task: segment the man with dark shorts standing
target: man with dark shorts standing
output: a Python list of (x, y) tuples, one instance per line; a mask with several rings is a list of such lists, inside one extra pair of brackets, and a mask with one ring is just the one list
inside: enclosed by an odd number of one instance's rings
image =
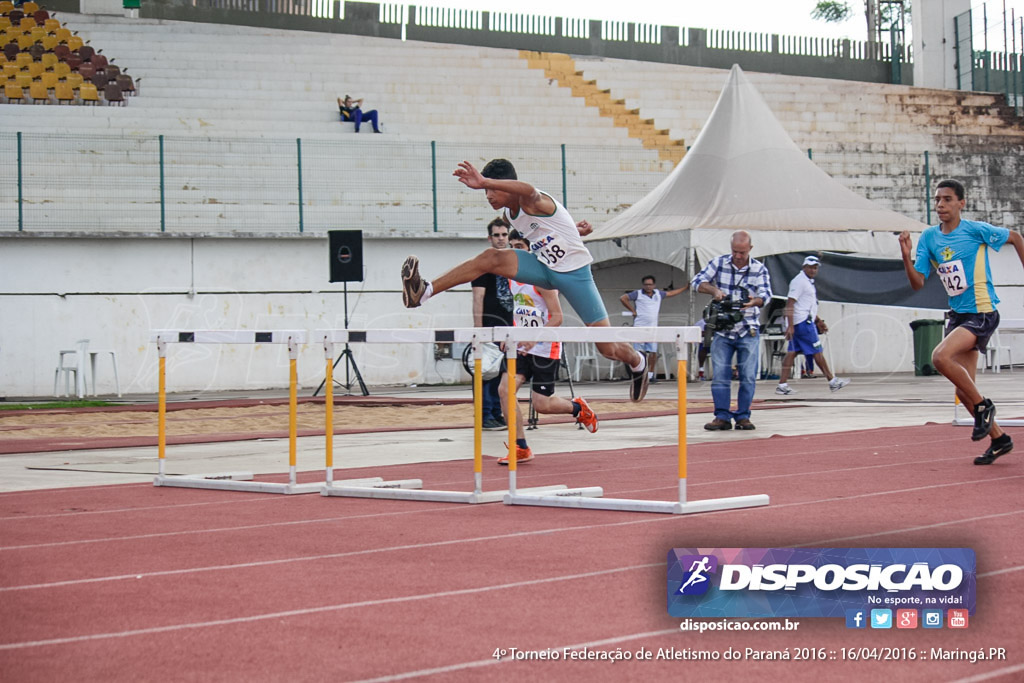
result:
[[(486, 273), (472, 281), (473, 309), (474, 327), (504, 327), (513, 325), (513, 299), (507, 278)], [(502, 405), (498, 390), (501, 376), (497, 376), (483, 382), (483, 430), (502, 430), (506, 425), (502, 412)], [(487, 227), (490, 246), (496, 249), (508, 249), (509, 227), (501, 217), (491, 220)]]
[(1012, 439), (995, 422), (996, 409), (991, 400), (983, 397), (975, 383), (978, 353), (985, 352), (989, 340), (999, 325), (998, 300), (993, 286), (988, 256), (988, 249), (999, 251), (1004, 244), (1012, 244), (1024, 266), (1024, 238), (1018, 233), (984, 223), (960, 219), (966, 203), (964, 186), (957, 180), (939, 181), (934, 199), (940, 224), (925, 229), (918, 243), (915, 262), (911, 262), (912, 241), (908, 231), (903, 231), (899, 237), (903, 262), (910, 285), (915, 290), (920, 290), (934, 268), (949, 297), (945, 337), (933, 350), (932, 361), (935, 368), (955, 385), (957, 397), (974, 415), (973, 442), (991, 436), (991, 444), (984, 454), (974, 459), (974, 465), (988, 465), (1013, 449)]

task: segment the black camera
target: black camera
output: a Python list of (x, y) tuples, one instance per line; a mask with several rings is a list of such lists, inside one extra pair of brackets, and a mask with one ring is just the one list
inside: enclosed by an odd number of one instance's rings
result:
[(708, 304), (703, 313), (703, 318), (705, 322), (704, 338), (703, 342), (705, 347), (709, 346), (714, 332), (730, 330), (744, 318), (744, 311), (741, 307), (749, 301), (749, 297), (745, 296), (739, 300), (727, 299), (713, 300)]

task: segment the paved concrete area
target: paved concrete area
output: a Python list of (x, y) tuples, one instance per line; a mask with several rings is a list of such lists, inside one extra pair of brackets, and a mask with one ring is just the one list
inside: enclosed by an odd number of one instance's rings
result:
[[(707, 432), (702, 428), (712, 415), (699, 413), (688, 415), (687, 440), (691, 444), (813, 434), (827, 435), (865, 429), (947, 423), (953, 419), (953, 389), (943, 377), (915, 377), (910, 374), (852, 376), (853, 383), (837, 393), (830, 392), (825, 379), (791, 381), (797, 393), (787, 396), (776, 395), (774, 380), (758, 382), (755, 398), (786, 409), (756, 410), (751, 418), (758, 428), (754, 431)], [(0, 491), (10, 491), (151, 481), (158, 468), (156, 447), (148, 447), (0, 455)], [(473, 459), (473, 437), (471, 429), (453, 429), (356, 434), (335, 437), (335, 479), (344, 479), (344, 469), (407, 463)], [(603, 421), (597, 434), (590, 434), (571, 425), (545, 425), (526, 434), (531, 447), (538, 457), (529, 467), (539, 466), (544, 453), (626, 449), (642, 446), (671, 446), (676, 444), (677, 420), (675, 416)], [(167, 472), (172, 475), (245, 470), (258, 474), (287, 473), (288, 444), (286, 439), (261, 439), (252, 441), (168, 446)], [(1002, 419), (1024, 419), (1024, 374), (1004, 372), (979, 374), (979, 384), (985, 394), (996, 402)], [(438, 387), (370, 388), (374, 396), (452, 397), (467, 397), (467, 387)], [(324, 437), (299, 438), (297, 460), (300, 473), (324, 468)], [(624, 398), (628, 390), (625, 382), (602, 382), (576, 385), (576, 393), (591, 398)], [(285, 390), (248, 393), (179, 395), (172, 400), (231, 398), (286, 398)], [(504, 453), (505, 432), (484, 432), (483, 454), (497, 456)], [(964, 427), (964, 442), (951, 445), (969, 459), (983, 452), (986, 443), (971, 443), (968, 428)], [(677, 393), (674, 381), (653, 384), (648, 398), (673, 399)], [(689, 383), (688, 398), (710, 401), (710, 383)], [(1024, 427), (1010, 428), (1020, 449), (1009, 458), (1024, 456)], [(124, 398), (129, 402), (153, 402), (156, 397), (143, 395)], [(472, 467), (466, 463), (467, 488), (472, 483)], [(484, 466), (498, 468), (491, 461)]]

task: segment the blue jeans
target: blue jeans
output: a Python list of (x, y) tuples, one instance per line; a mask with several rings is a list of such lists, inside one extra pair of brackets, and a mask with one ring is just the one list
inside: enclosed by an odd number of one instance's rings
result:
[(360, 108), (356, 108), (353, 112), (354, 127), (355, 133), (359, 132), (362, 121), (369, 121), (372, 125), (374, 132), (379, 132), (378, 115), (377, 110), (371, 110), (367, 112), (363, 112)]
[[(711, 390), (715, 409), (715, 417), (724, 421), (749, 419), (751, 414), (750, 409), (755, 389), (755, 382), (759, 361), (759, 346), (757, 336), (748, 334), (733, 340), (717, 334), (713, 338), (711, 348), (713, 378)], [(738, 405), (735, 413), (730, 410), (730, 397), (733, 360), (734, 354), (739, 375)]]
[(503, 412), (499, 392), (499, 388), (501, 377), (501, 373), (496, 377), (482, 382), (482, 419), (485, 421), (493, 419), (503, 419)]

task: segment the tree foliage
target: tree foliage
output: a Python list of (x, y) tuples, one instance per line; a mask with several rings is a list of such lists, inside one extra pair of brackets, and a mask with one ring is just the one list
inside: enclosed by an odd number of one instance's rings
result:
[(837, 23), (845, 21), (851, 16), (852, 10), (849, 4), (840, 0), (819, 0), (811, 14), (812, 19), (833, 23)]

